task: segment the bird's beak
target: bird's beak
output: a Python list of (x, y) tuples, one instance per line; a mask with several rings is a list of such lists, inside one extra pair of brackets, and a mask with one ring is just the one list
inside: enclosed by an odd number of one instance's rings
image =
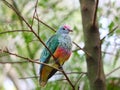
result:
[(73, 32), (73, 30), (69, 29), (68, 28), (69, 32)]

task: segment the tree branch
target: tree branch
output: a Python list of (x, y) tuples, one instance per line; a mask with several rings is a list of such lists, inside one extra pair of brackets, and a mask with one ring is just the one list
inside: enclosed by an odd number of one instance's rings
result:
[(101, 45), (100, 38), (99, 29), (96, 19), (97, 15), (98, 1), (96, 0), (78, 0), (80, 1), (82, 20), (83, 27), (84, 41), (85, 45), (84, 49), (89, 53), (90, 53), (90, 55), (88, 54), (89, 55), (86, 54), (87, 71), (88, 73), (87, 75), (89, 80), (90, 88), (92, 90), (106, 90), (105, 78), (103, 66), (102, 60), (101, 49)]
[(62, 70), (52, 66), (48, 64), (36, 61), (26, 57), (21, 56), (17, 54), (9, 52), (8, 50), (4, 50), (0, 49), (1, 52), (4, 52), (10, 54), (8, 55), (12, 55), (26, 60), (26, 61), (38, 64), (42, 64), (48, 66), (57, 70), (61, 72)]
[(56, 32), (56, 30), (55, 29), (51, 27), (47, 24), (41, 20), (37, 17), (33, 17), (44, 25), (51, 29), (52, 31)]
[[(76, 74), (88, 74), (85, 72), (66, 72), (67, 75)], [(25, 79), (34, 78), (38, 78), (40, 76), (33, 76), (29, 77), (22, 77), (18, 79)], [(54, 75), (62, 75), (64, 73), (57, 73)]]
[(1, 61), (3, 62), (0, 61), (0, 64), (16, 64), (27, 63), (29, 61), (22, 61), (10, 62), (5, 62)]
[(10, 33), (17, 32), (32, 32), (28, 30), (11, 30), (13, 31), (8, 31), (0, 32), (0, 34)]
[(36, 0), (35, 9), (33, 14), (32, 23), (31, 28), (33, 25), (35, 14), (38, 18), (37, 9), (38, 0)]
[(114, 72), (120, 69), (120, 66), (116, 68), (107, 74), (106, 73), (106, 77), (107, 77)]
[(66, 78), (69, 83), (72, 87), (73, 90), (75, 90), (75, 87), (70, 80), (67, 75), (64, 71), (62, 67), (62, 71), (61, 71)]
[(97, 13), (99, 0), (96, 0), (95, 8), (93, 18), (92, 26), (95, 26), (96, 19), (97, 17)]
[(101, 39), (101, 41), (102, 43), (104, 39), (116, 30), (119, 26), (117, 26), (112, 29), (114, 30), (112, 30), (105, 36)]
[(81, 73), (80, 77), (78, 78), (74, 85), (76, 86), (82, 77), (85, 73)]
[[(78, 45), (78, 44), (73, 41), (73, 45), (74, 43), (79, 49), (80, 50), (84, 51), (87, 55), (91, 57), (91, 55), (86, 51)], [(75, 49), (75, 51), (76, 51), (76, 50)]]

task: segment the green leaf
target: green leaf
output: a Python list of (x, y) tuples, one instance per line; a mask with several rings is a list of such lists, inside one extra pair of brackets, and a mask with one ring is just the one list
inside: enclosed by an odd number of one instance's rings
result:
[(109, 32), (112, 30), (115, 25), (113, 21), (109, 24), (108, 28), (109, 26)]
[(107, 83), (107, 90), (120, 90), (120, 85), (119, 81), (120, 83), (120, 78), (118, 78), (112, 77), (114, 78), (109, 78), (107, 81), (108, 85)]
[(119, 59), (120, 55), (120, 49), (118, 49), (116, 53), (113, 65), (114, 67)]

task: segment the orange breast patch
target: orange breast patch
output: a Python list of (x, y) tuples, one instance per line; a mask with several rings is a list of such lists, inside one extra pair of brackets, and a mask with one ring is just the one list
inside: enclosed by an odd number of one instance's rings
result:
[(63, 64), (67, 59), (68, 61), (69, 56), (70, 58), (71, 52), (65, 49), (66, 48), (58, 47), (54, 53), (54, 55), (57, 59), (58, 58), (60, 64)]

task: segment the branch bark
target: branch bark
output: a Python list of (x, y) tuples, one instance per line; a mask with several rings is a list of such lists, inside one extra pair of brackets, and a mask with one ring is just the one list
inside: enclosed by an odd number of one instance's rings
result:
[[(81, 5), (80, 4), (81, 8), (82, 17), (83, 31), (84, 35), (85, 49), (86, 52), (90, 53), (90, 56), (86, 54), (87, 70), (88, 77), (90, 85), (90, 90), (106, 90), (105, 77), (104, 73), (102, 60), (101, 53), (101, 47), (100, 38), (99, 31), (97, 23), (96, 16), (98, 14), (94, 14), (97, 13), (95, 8), (98, 8), (96, 7), (98, 3), (97, 2), (96, 4), (97, 0), (79, 0)], [(93, 20), (95, 21), (93, 25)]]

